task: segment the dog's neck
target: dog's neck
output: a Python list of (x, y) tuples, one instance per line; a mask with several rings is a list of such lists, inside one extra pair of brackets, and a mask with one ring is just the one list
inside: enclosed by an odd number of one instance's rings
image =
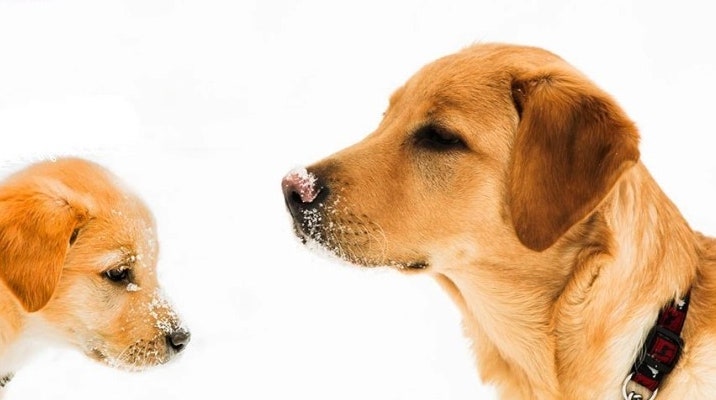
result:
[[(675, 299), (684, 296), (694, 283), (699, 263), (698, 246), (696, 236), (677, 209), (658, 186), (643, 165), (637, 164), (617, 185), (599, 210), (603, 222), (593, 227), (591, 234), (597, 234), (605, 247), (595, 254), (578, 261), (555, 305), (552, 323), (556, 346), (557, 371), (563, 394), (593, 398), (606, 397), (604, 392), (589, 393), (585, 387), (618, 389), (637, 356), (641, 343), (653, 324), (659, 310)], [(615, 347), (614, 343), (629, 343)]]
[[(473, 339), (480, 370), (484, 380), (495, 382), (505, 398), (617, 398), (621, 383), (630, 369), (640, 345), (661, 307), (687, 290), (694, 280), (698, 258), (694, 234), (675, 207), (666, 197), (640, 162), (629, 171), (591, 216), (573, 228), (551, 248), (541, 253), (524, 250), (482, 259), (466, 268), (448, 268), (437, 275), (439, 281), (451, 294), (463, 313), (466, 332)], [(612, 345), (615, 341), (628, 344), (614, 351)], [(614, 393), (604, 393), (604, 387), (614, 388)]]

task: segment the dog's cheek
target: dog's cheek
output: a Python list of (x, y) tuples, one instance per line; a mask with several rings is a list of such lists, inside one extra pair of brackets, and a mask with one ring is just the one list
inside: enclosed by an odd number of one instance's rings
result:
[(103, 288), (100, 282), (96, 282), (91, 278), (69, 271), (62, 279), (55, 294), (46, 307), (37, 312), (52, 328), (47, 331), (59, 336), (64, 340), (84, 350), (89, 342), (95, 341), (97, 337), (105, 337), (111, 334), (112, 327), (118, 325), (116, 321), (120, 313), (122, 305), (117, 303), (112, 294)]

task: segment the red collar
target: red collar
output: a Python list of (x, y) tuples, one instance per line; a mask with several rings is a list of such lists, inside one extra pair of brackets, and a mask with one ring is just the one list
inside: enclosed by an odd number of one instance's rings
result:
[(687, 293), (683, 299), (675, 301), (661, 310), (655, 324), (650, 331), (634, 364), (631, 373), (624, 382), (623, 395), (626, 400), (635, 400), (642, 399), (642, 396), (634, 392), (627, 393), (625, 385), (630, 381), (642, 386), (652, 392), (651, 399), (655, 398), (659, 385), (663, 380), (675, 367), (681, 354), (684, 344), (680, 336), (688, 310), (691, 293)]

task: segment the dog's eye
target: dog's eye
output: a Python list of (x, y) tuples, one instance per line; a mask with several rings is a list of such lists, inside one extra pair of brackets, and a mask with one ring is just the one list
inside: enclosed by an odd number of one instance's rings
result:
[(70, 236), (69, 243), (70, 246), (74, 244), (77, 239), (79, 232), (79, 228), (75, 229), (74, 229)]
[(460, 137), (440, 127), (433, 125), (427, 125), (417, 130), (415, 134), (416, 145), (430, 150), (441, 151), (461, 149), (466, 148), (466, 145)]
[(117, 268), (112, 269), (108, 270), (104, 273), (107, 278), (111, 281), (116, 282), (128, 281), (129, 277), (129, 273), (130, 269), (124, 265)]

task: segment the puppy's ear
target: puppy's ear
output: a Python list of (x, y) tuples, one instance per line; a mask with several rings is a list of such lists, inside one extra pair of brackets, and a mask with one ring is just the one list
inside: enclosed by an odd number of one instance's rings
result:
[(60, 278), (65, 259), (70, 243), (76, 236), (75, 231), (87, 218), (87, 211), (62, 194), (69, 193), (69, 189), (58, 184), (51, 193), (31, 189), (27, 187), (11, 187), (3, 188), (0, 198), (0, 277), (28, 312), (34, 312), (44, 307), (53, 295)]
[(513, 150), (509, 187), (509, 206), (515, 230), (521, 242), (532, 250), (541, 251), (549, 247), (572, 226), (587, 216), (607, 194), (624, 171), (637, 162), (639, 157), (637, 129), (613, 100), (585, 78), (568, 71), (553, 71), (526, 78), (515, 78), (512, 84), (512, 95), (520, 118)]

